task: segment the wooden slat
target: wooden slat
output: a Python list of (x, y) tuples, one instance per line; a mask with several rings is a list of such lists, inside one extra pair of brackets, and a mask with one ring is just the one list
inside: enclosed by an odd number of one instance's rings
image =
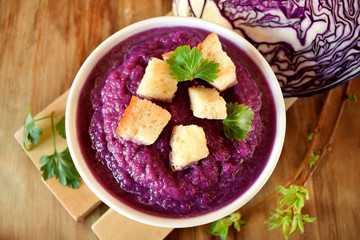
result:
[(127, 218), (118, 213), (111, 209), (110, 208), (107, 212), (92, 225), (92, 229), (101, 240), (124, 240), (122, 239), (131, 240), (137, 240), (141, 239), (152, 240), (160, 240), (165, 238), (173, 229), (171, 228), (166, 228), (156, 227), (140, 223)]

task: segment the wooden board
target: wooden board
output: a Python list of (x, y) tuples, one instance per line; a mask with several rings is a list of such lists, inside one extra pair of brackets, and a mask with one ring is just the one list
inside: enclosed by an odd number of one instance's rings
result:
[(110, 208), (107, 212), (92, 225), (93, 230), (100, 239), (105, 240), (123, 240), (121, 239), (132, 240), (147, 239), (160, 240), (165, 238), (174, 228), (166, 228), (156, 227), (134, 221), (125, 217), (111, 209)]
[[(82, 180), (79, 189), (72, 189), (67, 187), (63, 187), (56, 178), (51, 178), (46, 181), (43, 181), (48, 188), (54, 195), (74, 219), (78, 221), (83, 219), (85, 217), (94, 209), (98, 206), (101, 202), (86, 185)], [(41, 136), (41, 140), (37, 146), (27, 152), (23, 146), (23, 127), (18, 130), (15, 134), (15, 137), (18, 142), (25, 151), (38, 170), (40, 170), (41, 165), (38, 161), (42, 155), (49, 155), (53, 153), (53, 148), (51, 135), (47, 134), (45, 129), (49, 129), (50, 125), (50, 121), (43, 120), (43, 121), (38, 122), (39, 127), (45, 130), (43, 136)], [(64, 115), (66, 103), (69, 91), (67, 91), (33, 118), (38, 119), (54, 112), (60, 115)], [(56, 136), (57, 149), (62, 149), (66, 148), (66, 141), (60, 137)], [(38, 177), (42, 177), (40, 173)]]

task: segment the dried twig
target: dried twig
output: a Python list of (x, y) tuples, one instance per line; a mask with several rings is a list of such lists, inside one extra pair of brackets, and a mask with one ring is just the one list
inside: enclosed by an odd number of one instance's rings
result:
[(300, 166), (303, 168), (299, 169), (302, 173), (300, 180), (301, 183), (304, 179), (307, 171), (308, 161), (312, 152), (313, 152), (316, 141), (319, 134), (323, 126), (325, 117), (329, 103), (334, 91), (334, 89), (331, 89), (328, 93), (327, 95), (323, 106), (317, 123), (314, 131), (312, 139), (308, 148), (307, 153)]
[(313, 174), (318, 167), (321, 161), (329, 151), (328, 152), (328, 148), (332, 145), (335, 135), (336, 132), (340, 122), (341, 117), (344, 111), (345, 105), (347, 101), (347, 96), (349, 96), (350, 92), (350, 82), (348, 82), (346, 88), (345, 92), (345, 96), (343, 96), (341, 105), (335, 122), (330, 136), (328, 140), (321, 149), (321, 152), (319, 158), (314, 166), (312, 167), (310, 172), (304, 178), (300, 183), (301, 185), (305, 186), (310, 178), (311, 178)]
[[(337, 128), (338, 128), (341, 116), (343, 113), (346, 101), (346, 96), (348, 96), (350, 92), (350, 82), (348, 82), (346, 87), (345, 96), (343, 96), (343, 100), (330, 136), (326, 144), (322, 147), (320, 156), (315, 165), (311, 169), (308, 173), (308, 163), (310, 156), (314, 149), (315, 144), (318, 136), (323, 126), (329, 103), (335, 89), (330, 90), (327, 95), (324, 103), (318, 120), (309, 146), (306, 154), (303, 160), (297, 169), (294, 173), (283, 186), (288, 187), (295, 182), (297, 181), (300, 175), (299, 185), (305, 186), (306, 184), (317, 168), (319, 164), (324, 157), (328, 151), (328, 148), (332, 143), (334, 139)], [(245, 215), (257, 207), (265, 203), (273, 198), (279, 194), (276, 192), (274, 192), (250, 206), (241, 210), (241, 214)]]

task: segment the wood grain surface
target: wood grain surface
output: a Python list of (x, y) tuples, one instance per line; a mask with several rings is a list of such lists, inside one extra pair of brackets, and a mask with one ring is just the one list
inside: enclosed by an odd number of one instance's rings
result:
[[(111, 1), (72, 1), (0, 0), (0, 92), (0, 107), (2, 111), (0, 130), (1, 143), (0, 148), (0, 239), (98, 239), (90, 226), (109, 208), (102, 204), (81, 222), (76, 222), (42, 183), (39, 172), (13, 137), (15, 131), (22, 126), (27, 109), (31, 107), (34, 114), (39, 112), (69, 88), (77, 71), (90, 52), (107, 37), (121, 28), (139, 20), (164, 15), (171, 10), (171, 0)], [(332, 152), (326, 157), (309, 183), (310, 199), (306, 204), (305, 211), (318, 219), (314, 224), (305, 225), (305, 235), (296, 234), (290, 239), (358, 239), (360, 235), (360, 218), (358, 217), (360, 193), (358, 185), (360, 164), (360, 103), (346, 105), (339, 129), (336, 134)], [(304, 157), (308, 144), (306, 140), (308, 134), (315, 126), (326, 92), (311, 97), (298, 99), (294, 105), (287, 113), (287, 130), (284, 148), (277, 167), (269, 181), (252, 202), (260, 199), (273, 191), (277, 185), (284, 183), (297, 167)], [(268, 232), (263, 222), (274, 207), (275, 201), (270, 201), (244, 217), (248, 223), (240, 233), (230, 231), (228, 239), (281, 239), (281, 231)], [(166, 238), (170, 240), (183, 239), (216, 239), (205, 232), (206, 226), (173, 230)], [(331, 124), (331, 113), (336, 112), (339, 100), (335, 99), (328, 111), (327, 123)], [(352, 81), (352, 91), (360, 97), (360, 77)], [(340, 95), (342, 88), (337, 88), (335, 97)], [(127, 231), (120, 226), (118, 231)]]
[[(131, 240), (145, 239), (150, 240), (161, 240), (165, 238), (174, 228), (168, 228), (156, 227), (138, 222), (130, 219), (118, 213), (112, 209), (108, 209), (92, 226), (92, 229), (99, 238), (103, 240), (124, 240), (122, 239)], [(126, 231), (118, 231), (120, 225)]]

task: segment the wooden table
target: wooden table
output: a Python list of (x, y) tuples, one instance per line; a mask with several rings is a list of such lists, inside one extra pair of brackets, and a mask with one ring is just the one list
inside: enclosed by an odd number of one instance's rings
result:
[[(167, 14), (171, 9), (171, 0), (128, 1), (124, 0), (108, 1), (72, 1), (2, 0), (0, 4), (0, 16), (1, 20), (0, 45), (0, 106), (2, 110), (0, 133), (1, 140), (0, 151), (0, 239), (98, 239), (91, 229), (92, 224), (108, 209), (103, 203), (82, 222), (75, 222), (43, 184), (39, 173), (13, 137), (14, 132), (22, 126), (27, 109), (31, 106), (33, 114), (40, 111), (69, 88), (79, 67), (94, 48), (107, 37), (121, 28), (139, 20)], [(357, 239), (360, 235), (359, 199), (360, 195), (358, 184), (360, 164), (360, 108), (358, 104), (347, 104), (334, 140), (332, 152), (326, 157), (308, 185), (311, 200), (306, 203), (305, 211), (317, 218), (316, 223), (305, 225), (305, 235), (296, 234), (290, 239)], [(252, 202), (260, 199), (269, 193), (273, 192), (276, 186), (284, 183), (297, 167), (305, 155), (308, 144), (306, 137), (315, 126), (326, 92), (312, 97), (298, 99), (294, 105), (287, 113), (288, 122), (284, 149), (278, 165), (269, 181)], [(268, 211), (274, 209), (275, 201), (271, 201), (253, 211), (244, 218), (248, 223), (240, 233), (230, 232), (229, 239), (281, 239), (280, 231), (268, 232), (263, 222), (268, 216)], [(185, 229), (174, 229), (166, 239), (215, 239), (205, 232), (206, 226)], [(360, 97), (360, 77), (352, 82), (352, 91)], [(336, 103), (328, 109), (329, 113), (336, 110)]]

